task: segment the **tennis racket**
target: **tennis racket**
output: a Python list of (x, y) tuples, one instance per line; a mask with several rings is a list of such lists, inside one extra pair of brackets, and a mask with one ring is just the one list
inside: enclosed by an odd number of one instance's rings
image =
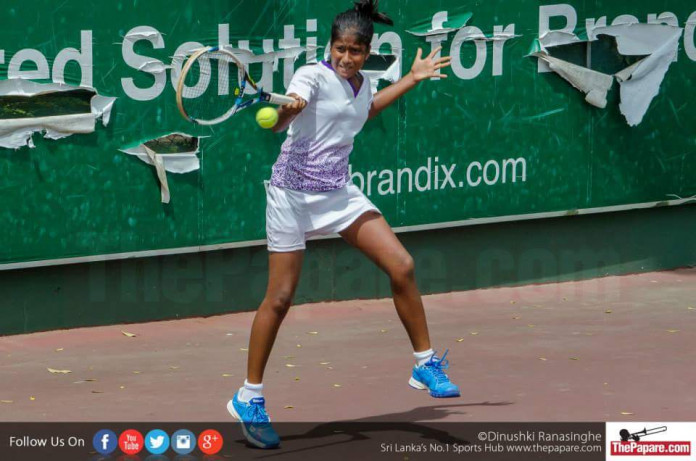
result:
[(263, 102), (278, 105), (290, 104), (296, 100), (291, 97), (262, 91), (250, 76), (246, 68), (232, 52), (224, 48), (216, 47), (207, 47), (193, 52), (184, 65), (177, 84), (176, 99), (180, 113), (188, 121), (202, 125), (215, 125), (223, 122), (249, 106)]

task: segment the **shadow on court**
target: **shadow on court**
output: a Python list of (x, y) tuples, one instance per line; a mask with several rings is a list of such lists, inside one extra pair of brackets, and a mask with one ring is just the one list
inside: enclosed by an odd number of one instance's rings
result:
[[(446, 371), (461, 388), (462, 398), (438, 400), (407, 385), (413, 361), (410, 345), (390, 299), (356, 301), (295, 306), (288, 315), (278, 337), (264, 380), (268, 410), (275, 423), (307, 423), (313, 426), (303, 432), (292, 429), (286, 441), (322, 441), (336, 429), (334, 421), (354, 422), (360, 426), (388, 424), (408, 432), (445, 430), (431, 424), (462, 422), (527, 421), (692, 421), (695, 410), (693, 352), (696, 347), (696, 270), (691, 269), (553, 284), (471, 291), (424, 297), (433, 347), (441, 352), (449, 348), (450, 368)], [(204, 318), (38, 333), (0, 338), (2, 376), (0, 421), (231, 422), (224, 405), (244, 380), (248, 337), (254, 313), (249, 312)], [(343, 431), (342, 437), (370, 437), (363, 430)], [(438, 432), (427, 432), (427, 438), (439, 437)]]

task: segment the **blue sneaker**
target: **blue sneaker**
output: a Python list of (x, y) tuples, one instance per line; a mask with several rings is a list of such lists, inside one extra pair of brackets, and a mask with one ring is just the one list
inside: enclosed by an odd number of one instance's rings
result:
[(280, 443), (279, 436), (270, 424), (270, 418), (265, 409), (265, 400), (263, 397), (253, 398), (247, 403), (240, 401), (237, 392), (227, 405), (228, 412), (236, 419), (242, 423), (242, 431), (248, 442), (260, 448), (268, 449), (278, 447)]
[(441, 359), (434, 355), (428, 362), (421, 366), (414, 366), (412, 376), (409, 381), (409, 385), (414, 388), (421, 390), (428, 389), (431, 396), (437, 398), (441, 398), (460, 397), (460, 391), (458, 387), (450, 381), (448, 376), (443, 370), (449, 368), (449, 363), (445, 358), (448, 351), (446, 350)]

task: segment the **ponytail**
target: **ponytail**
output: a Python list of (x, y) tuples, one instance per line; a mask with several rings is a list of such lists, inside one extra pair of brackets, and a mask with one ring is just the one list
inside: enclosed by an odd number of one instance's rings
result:
[(392, 26), (394, 25), (393, 21), (385, 14), (378, 11), (378, 4), (379, 0), (356, 0), (354, 8), (358, 14), (371, 19), (373, 23), (380, 23)]

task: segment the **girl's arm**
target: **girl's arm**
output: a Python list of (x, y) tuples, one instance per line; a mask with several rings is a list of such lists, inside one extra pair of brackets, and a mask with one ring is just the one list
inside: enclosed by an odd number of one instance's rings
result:
[(425, 59), (422, 59), (422, 49), (419, 48), (410, 72), (397, 82), (376, 93), (371, 106), (368, 117), (370, 119), (374, 117), (387, 107), (393, 103), (400, 97), (412, 89), (420, 82), (426, 79), (435, 77), (442, 78), (447, 78), (447, 75), (438, 73), (439, 69), (450, 66), (450, 57), (442, 57), (434, 61), (433, 58), (443, 47), (439, 47), (431, 52)]
[(272, 129), (273, 133), (278, 133), (284, 131), (294, 119), (306, 106), (307, 102), (298, 95), (294, 93), (287, 95), (296, 99), (293, 104), (288, 104), (278, 107), (278, 121)]

